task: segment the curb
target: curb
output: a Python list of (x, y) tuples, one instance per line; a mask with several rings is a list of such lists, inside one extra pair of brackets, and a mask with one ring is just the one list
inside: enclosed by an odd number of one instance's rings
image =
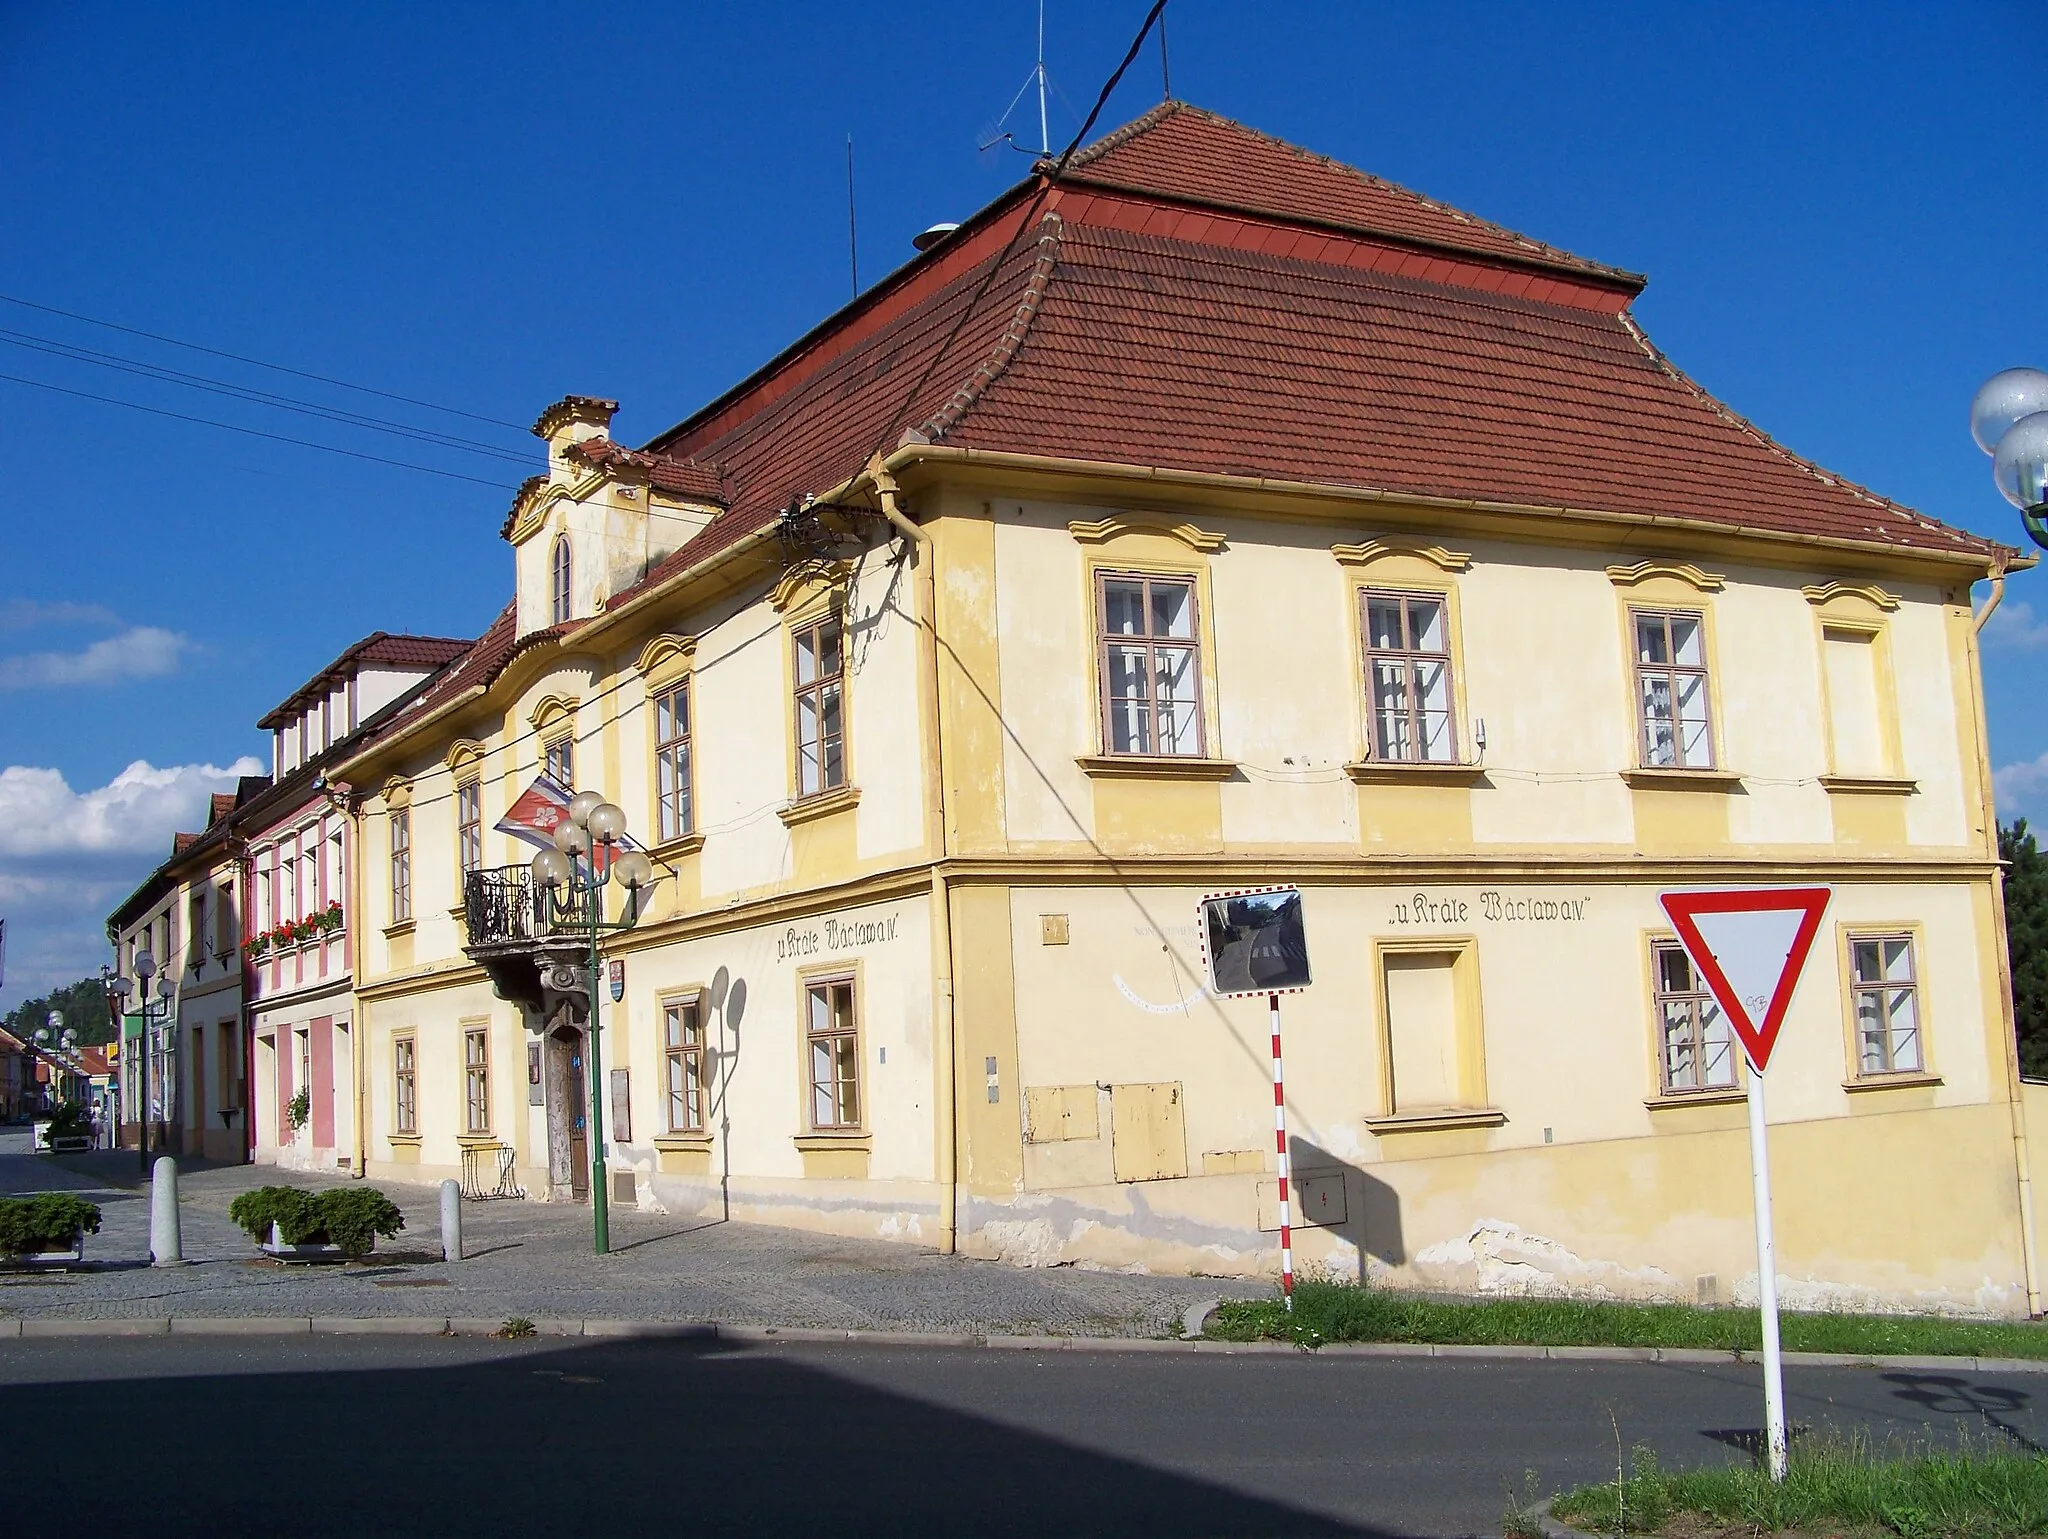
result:
[[(1312, 1351), (1287, 1342), (1073, 1336), (788, 1327), (642, 1319), (596, 1318), (533, 1320), (535, 1338), (656, 1339), (777, 1345), (782, 1344), (1064, 1352), (1103, 1352), (1486, 1361), (1612, 1362), (1667, 1365), (1754, 1364), (1754, 1354), (1710, 1349), (1400, 1343), (1329, 1343)], [(187, 1336), (495, 1336), (504, 1321), (471, 1317), (176, 1316), (172, 1317), (0, 1317), (0, 1341), (24, 1338)], [(1858, 1367), (1913, 1371), (1957, 1371), (2048, 1375), (2048, 1360), (1965, 1356), (1877, 1355), (1785, 1352), (1786, 1364), (1801, 1367)]]

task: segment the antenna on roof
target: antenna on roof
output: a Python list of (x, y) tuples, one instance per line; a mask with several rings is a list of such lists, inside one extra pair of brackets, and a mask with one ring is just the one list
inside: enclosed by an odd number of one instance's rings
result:
[[(998, 122), (993, 133), (978, 148), (984, 151), (1000, 143), (1008, 143), (1011, 147), (1041, 160), (1051, 155), (1049, 134), (1048, 93), (1052, 88), (1045, 62), (1044, 29), (1045, 11), (1044, 0), (1039, 0), (1038, 13), (1037, 58), (1025, 81)], [(1025, 95), (1035, 84), (1040, 124), (1040, 147), (1033, 149), (1016, 143), (1014, 136), (1003, 127)]]
[(855, 217), (854, 151), (853, 138), (849, 131), (846, 142), (849, 225), (849, 250), (852, 291), (852, 297), (857, 299), (860, 292), (858, 277), (857, 232)]

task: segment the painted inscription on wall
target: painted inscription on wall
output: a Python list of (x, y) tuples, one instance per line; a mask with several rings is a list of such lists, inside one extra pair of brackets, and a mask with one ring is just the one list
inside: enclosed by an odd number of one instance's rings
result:
[[(1505, 892), (1488, 888), (1476, 894), (1476, 918), (1490, 924), (1548, 924), (1584, 922), (1590, 903), (1590, 896), (1537, 892)], [(1423, 890), (1394, 903), (1387, 920), (1391, 925), (1442, 927), (1473, 923), (1475, 915), (1474, 902), (1455, 896), (1434, 896)]]
[(816, 923), (790, 926), (777, 939), (777, 962), (826, 956), (894, 941), (898, 935), (901, 912), (854, 912), (826, 918)]

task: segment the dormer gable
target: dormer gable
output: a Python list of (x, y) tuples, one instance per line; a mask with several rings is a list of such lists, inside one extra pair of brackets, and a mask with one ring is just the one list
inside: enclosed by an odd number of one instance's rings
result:
[(500, 532), (514, 548), (517, 634), (523, 635), (592, 617), (603, 609), (610, 596), (630, 586), (724, 511), (729, 501), (718, 468), (693, 460), (630, 449), (611, 440), (607, 433), (617, 402), (571, 395), (542, 412), (533, 431), (548, 442), (548, 470), (522, 484)]

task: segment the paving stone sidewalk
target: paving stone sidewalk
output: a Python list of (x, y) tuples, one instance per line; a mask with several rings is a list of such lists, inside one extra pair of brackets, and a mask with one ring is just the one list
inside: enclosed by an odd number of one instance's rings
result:
[(1034, 1270), (937, 1254), (911, 1245), (613, 1209), (610, 1256), (593, 1255), (588, 1207), (513, 1201), (463, 1204), (465, 1261), (441, 1261), (437, 1186), (377, 1182), (405, 1214), (405, 1229), (364, 1263), (284, 1266), (261, 1258), (226, 1213), (236, 1193), (270, 1182), (315, 1188), (344, 1182), (254, 1166), (180, 1166), (184, 1268), (151, 1268), (148, 1262), (149, 1194), (133, 1150), (53, 1158), (31, 1154), (26, 1128), (0, 1128), (0, 1195), (69, 1189), (101, 1205), (103, 1228), (87, 1240), (85, 1269), (63, 1274), (0, 1274), (0, 1319), (285, 1316), (670, 1320), (806, 1328), (1129, 1337), (1175, 1336), (1188, 1306), (1211, 1298), (1262, 1294), (1260, 1285), (1217, 1279), (1142, 1276), (1069, 1267)]

